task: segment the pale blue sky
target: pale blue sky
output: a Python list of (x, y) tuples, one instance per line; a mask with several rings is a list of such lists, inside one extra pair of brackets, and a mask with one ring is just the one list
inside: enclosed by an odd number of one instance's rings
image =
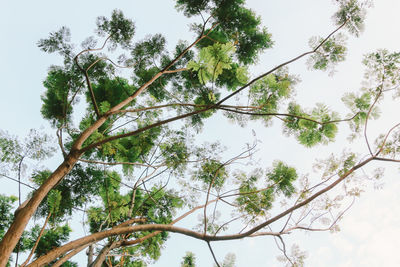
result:
[[(36, 46), (36, 41), (64, 25), (70, 27), (74, 41), (78, 43), (93, 32), (96, 16), (109, 14), (117, 7), (136, 22), (137, 39), (152, 33), (163, 33), (172, 47), (178, 39), (192, 40), (194, 35), (188, 31), (188, 20), (175, 11), (173, 1), (166, 0), (128, 1), (54, 1), (20, 1), (0, 0), (2, 7), (0, 11), (0, 66), (1, 92), (0, 103), (1, 111), (0, 128), (13, 134), (23, 136), (29, 129), (43, 126), (50, 134), (54, 132), (40, 116), (40, 96), (43, 92), (42, 82), (50, 65), (60, 63), (60, 57), (42, 53)], [(393, 171), (388, 170), (384, 190), (376, 191), (369, 189), (358, 201), (340, 224), (342, 232), (335, 234), (324, 233), (296, 234), (289, 239), (289, 245), (294, 241), (308, 252), (308, 266), (400, 266), (400, 255), (395, 248), (400, 246), (400, 211), (399, 204), (400, 179), (397, 166)], [(317, 102), (323, 102), (338, 110), (344, 110), (339, 98), (347, 90), (353, 91), (358, 89), (363, 75), (361, 64), (362, 55), (377, 48), (400, 49), (399, 15), (400, 0), (377, 0), (374, 8), (370, 10), (365, 32), (359, 39), (349, 38), (348, 61), (339, 66), (337, 75), (330, 77), (325, 73), (307, 71), (304, 59), (289, 68), (294, 73), (300, 75), (302, 82), (297, 88), (298, 98), (310, 106)], [(273, 36), (275, 48), (267, 51), (260, 59), (259, 65), (254, 68), (253, 76), (308, 49), (308, 39), (313, 35), (327, 35), (334, 27), (330, 18), (334, 10), (330, 0), (287, 0), (271, 1), (251, 0), (249, 4), (261, 17)], [(228, 147), (238, 143), (238, 139), (243, 141), (235, 151), (241, 149), (251, 134), (251, 129), (256, 129), (257, 137), (263, 141), (260, 153), (261, 163), (267, 166), (275, 159), (282, 159), (296, 166), (304, 173), (311, 172), (311, 165), (315, 157), (332, 153), (340, 153), (346, 146), (344, 133), (338, 136), (338, 144), (306, 150), (291, 139), (283, 138), (279, 127), (264, 129), (254, 123), (244, 130), (228, 124), (222, 127), (232, 133), (228, 136), (222, 131), (221, 121), (211, 120), (201, 138), (223, 139)], [(279, 253), (272, 238), (261, 238), (212, 244), (220, 260), (229, 252), (236, 253), (238, 266), (282, 266), (274, 259)], [(186, 237), (173, 235), (156, 266), (178, 266), (184, 253), (189, 250), (197, 254), (198, 266), (212, 266), (212, 260), (205, 243)], [(0, 178), (0, 193), (16, 193), (16, 185)], [(389, 106), (388, 117), (396, 118), (400, 114), (398, 106)], [(377, 134), (383, 126), (371, 124), (371, 135)], [(351, 145), (361, 152), (365, 152), (365, 147), (357, 143)], [(85, 257), (74, 259), (84, 265)], [(284, 147), (279, 141), (285, 142)]]

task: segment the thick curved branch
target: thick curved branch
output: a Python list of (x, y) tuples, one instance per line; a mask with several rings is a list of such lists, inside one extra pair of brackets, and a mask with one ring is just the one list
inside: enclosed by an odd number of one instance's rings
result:
[[(92, 243), (83, 245), (73, 250), (69, 253), (56, 262), (53, 266), (56, 267), (60, 266), (72, 257), (87, 247), (95, 243), (95, 242)], [(143, 223), (147, 220), (144, 218), (133, 218), (117, 226), (117, 227), (129, 225), (135, 223)], [(103, 248), (99, 254), (95, 261), (90, 264), (90, 267), (97, 266), (95, 265), (94, 264), (99, 261), (97, 260), (100, 256), (101, 255), (104, 248)], [(106, 254), (112, 249), (110, 249), (104, 254)], [(117, 247), (117, 245), (114, 245), (114, 247)], [(104, 261), (103, 259), (102, 263)]]
[(121, 102), (113, 107), (108, 111), (100, 117), (98, 119), (92, 126), (85, 130), (73, 145), (72, 149), (76, 150), (80, 150), (85, 140), (107, 120), (109, 116), (110, 116), (116, 112), (118, 112), (124, 107), (130, 103), (139, 95), (144, 91), (155, 81), (160, 77), (167, 71), (180, 59), (191, 49), (207, 35), (202, 35), (197, 38), (194, 42), (185, 49), (173, 60), (162, 70), (155, 75), (148, 81), (139, 88), (131, 95)]
[[(187, 52), (215, 28), (219, 24), (214, 24), (212, 28), (204, 36), (204, 34), (197, 39), (160, 72), (153, 76), (149, 81), (145, 83), (130, 96), (125, 99), (101, 116), (97, 109), (98, 119), (78, 137), (72, 146), (71, 151), (60, 166), (56, 170), (34, 194), (32, 198), (25, 204), (22, 204), (19, 210), (16, 214), (15, 222), (10, 227), (0, 244), (0, 252), (5, 255), (9, 255), (15, 246), (15, 236), (21, 236), (23, 230), (40, 203), (49, 191), (57, 185), (72, 168), (82, 153), (88, 150), (104, 143), (124, 136), (118, 136), (112, 137), (91, 145), (82, 149), (82, 145), (90, 136), (96, 130), (116, 111), (121, 109), (130, 103), (150, 85), (167, 71)], [(276, 67), (270, 71), (258, 77), (237, 91), (218, 102), (215, 106), (219, 105), (253, 83), (257, 80), (280, 68), (316, 51), (314, 50), (303, 54)], [(165, 120), (148, 126), (133, 132), (127, 134), (126, 136), (137, 134), (153, 127), (155, 127), (200, 113), (211, 109), (207, 108)], [(94, 49), (87, 49), (78, 54), (75, 59), (78, 64), (78, 56), (85, 52), (92, 51)], [(328, 38), (341, 28), (347, 21), (328, 36)], [(94, 105), (96, 105), (93, 93), (91, 97)], [(161, 227), (159, 230), (164, 232), (165, 229)], [(105, 46), (106, 41), (111, 37), (109, 36), (101, 49)], [(170, 228), (180, 232), (175, 228)], [(327, 40), (326, 38), (320, 45)], [(227, 238), (233, 238), (228, 236)], [(157, 228), (152, 229), (157, 230)], [(4, 261), (2, 257), (2, 262)]]
[[(102, 115), (89, 127), (81, 133), (81, 134), (74, 142), (69, 153), (61, 164), (37, 190), (30, 200), (20, 206), (15, 215), (14, 221), (10, 226), (0, 243), (0, 262), (5, 264), (16, 245), (31, 217), (50, 190), (54, 188), (71, 170), (84, 151), (81, 150), (83, 144), (97, 129), (103, 125), (112, 114), (114, 112), (123, 108), (131, 102), (158, 78), (164, 74), (163, 71), (167, 71), (171, 67), (185, 54), (202, 39), (206, 36), (202, 35), (183, 51), (160, 72), (143, 85), (130, 96), (113, 107), (109, 111)], [(78, 57), (85, 52), (94, 51), (93, 49), (88, 49), (79, 53), (75, 58), (75, 61), (79, 66)], [(105, 41), (103, 45), (100, 49), (102, 49), (111, 36), (109, 36)], [(212, 27), (207, 34), (213, 29)]]
[[(129, 246), (137, 244), (142, 242), (148, 239), (153, 237), (162, 232), (162, 230), (160, 230), (134, 240), (124, 240), (119, 246)], [(111, 236), (114, 234), (108, 235), (103, 235), (103, 238), (95, 238), (101, 233), (103, 233), (107, 231), (102, 231), (104, 232), (100, 232), (87, 236), (86, 238), (94, 241), (90, 243), (85, 242), (81, 242), (79, 247), (84, 246), (82, 249), (103, 239), (109, 236)], [(200, 205), (195, 207), (177, 218), (168, 225), (171, 226), (176, 223), (198, 210), (204, 207), (204, 205)], [(135, 218), (122, 223), (110, 230), (120, 229), (124, 229), (133, 223), (138, 222), (144, 222), (144, 218)], [(40, 258), (33, 262), (27, 266), (37, 266), (37, 260), (43, 260), (47, 262), (47, 260), (52, 261), (59, 256), (53, 256), (58, 254), (52, 251), (50, 253)], [(64, 254), (69, 251), (73, 249), (78, 240), (75, 240), (63, 246), (58, 248), (59, 249), (63, 248), (69, 244), (72, 249), (63, 249), (60, 255)], [(215, 199), (208, 202), (208, 205), (218, 200)], [(133, 231), (129, 231), (122, 234), (131, 233)], [(53, 252), (50, 256), (49, 254), (52, 252)], [(42, 258), (46, 257), (46, 259)], [(79, 239), (80, 240), (83, 238)]]
[(102, 145), (108, 142), (118, 139), (131, 136), (136, 135), (147, 130), (175, 121), (188, 117), (201, 113), (210, 109), (211, 108), (204, 108), (206, 109), (202, 109), (188, 113), (171, 118), (161, 121), (152, 124), (136, 130), (128, 133), (112, 136), (92, 144), (82, 148), (80, 151), (85, 152), (89, 150)]
[(89, 267), (101, 267), (106, 258), (107, 254), (113, 249), (120, 246), (122, 242), (122, 240), (118, 241), (111, 242), (111, 240), (107, 245), (102, 248), (95, 260)]
[[(267, 72), (259, 76), (237, 90), (224, 98), (217, 103), (209, 107), (188, 113), (155, 123), (132, 132), (107, 138), (103, 140), (81, 149), (83, 150), (80, 151), (84, 152), (97, 146), (113, 140), (134, 135), (149, 129), (174, 121), (178, 120), (198, 114), (219, 106), (224, 102), (249, 86), (258, 80), (264, 77), (278, 69), (291, 63), (305, 56), (316, 52), (329, 38), (343, 27), (349, 21), (347, 20), (340, 26), (331, 33), (313, 50), (302, 54), (293, 59), (283, 63), (274, 68)], [(109, 116), (116, 112), (119, 112), (121, 108), (122, 108), (128, 104), (150, 85), (161, 76), (182, 57), (186, 53), (195, 45), (209, 34), (210, 32), (217, 25), (214, 25), (206, 35), (202, 35), (189, 46), (169, 64), (161, 71), (154, 76), (148, 82), (143, 85), (133, 94), (109, 110), (99, 121), (104, 120)], [(82, 137), (88, 138), (95, 129), (82, 133)], [(75, 146), (79, 149), (83, 142), (80, 142)]]
[(60, 259), (55, 263), (51, 266), (56, 267), (62, 266), (66, 261), (67, 261), (74, 256), (80, 252), (88, 246), (92, 245), (91, 244), (87, 245), (86, 244), (84, 245), (79, 247), (75, 249)]
[[(301, 207), (306, 205), (321, 195), (331, 190), (350, 175), (357, 170), (367, 164), (375, 158), (371, 157), (370, 157), (365, 160), (354, 166), (332, 183), (328, 186), (326, 188), (322, 189), (305, 200), (297, 204), (292, 207), (261, 224), (242, 234), (243, 236), (250, 235), (256, 232), (266, 226), (272, 223), (289, 214), (293, 211)], [(233, 236), (227, 236), (223, 238), (225, 239), (223, 240), (228, 240)]]
[(187, 229), (171, 225), (157, 224), (138, 225), (132, 226), (115, 227), (115, 228), (87, 236), (68, 243), (65, 245), (51, 251), (46, 255), (41, 257), (29, 265), (27, 266), (32, 266), (43, 265), (77, 247), (104, 239), (110, 236), (131, 233), (131, 232), (154, 231), (165, 231), (183, 234), (198, 239), (206, 241), (219, 241), (239, 239), (251, 236), (258, 231), (283, 217), (295, 210), (306, 205), (321, 195), (329, 191), (358, 169), (362, 167), (374, 159), (372, 156), (354, 166), (330, 185), (314, 194), (307, 199), (303, 201), (259, 225), (243, 233), (239, 234), (224, 235), (220, 236), (207, 235)]

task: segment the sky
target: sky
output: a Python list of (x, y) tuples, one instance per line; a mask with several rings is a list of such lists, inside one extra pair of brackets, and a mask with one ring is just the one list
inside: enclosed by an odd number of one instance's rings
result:
[[(49, 65), (62, 63), (59, 57), (42, 53), (36, 46), (37, 41), (64, 25), (70, 27), (73, 40), (78, 43), (93, 33), (95, 18), (100, 15), (109, 15), (113, 9), (122, 9), (125, 15), (135, 20), (138, 40), (149, 34), (164, 33), (171, 47), (180, 39), (193, 40), (194, 34), (188, 31), (189, 20), (176, 12), (173, 1), (159, 0), (137, 1), (103, 1), (55, 1), (20, 1), (0, 0), (1, 5), (0, 16), (0, 78), (2, 82), (0, 104), (1, 111), (0, 128), (14, 135), (23, 136), (32, 128), (42, 128), (50, 133), (55, 133), (40, 116), (40, 96), (44, 91), (42, 83)], [(382, 181), (384, 187), (378, 190), (370, 183), (365, 192), (356, 202), (340, 223), (341, 231), (335, 234), (325, 233), (293, 234), (288, 239), (288, 245), (295, 243), (308, 253), (306, 266), (400, 266), (400, 255), (396, 249), (400, 244), (400, 179), (398, 166), (386, 163), (386, 174)], [(399, 18), (400, 2), (395, 0), (376, 0), (368, 14), (365, 31), (359, 39), (349, 38), (348, 60), (339, 66), (334, 76), (322, 72), (308, 71), (304, 59), (290, 66), (290, 72), (299, 75), (302, 81), (296, 88), (298, 97), (306, 106), (322, 102), (345, 114), (344, 107), (340, 100), (344, 92), (358, 90), (363, 76), (362, 56), (379, 48), (386, 48), (393, 51), (399, 49), (400, 39)], [(327, 35), (334, 27), (331, 19), (334, 9), (329, 0), (290, 0), (268, 1), (250, 0), (247, 4), (260, 15), (264, 24), (272, 34), (275, 45), (261, 56), (258, 64), (251, 70), (254, 76), (282, 62), (308, 50), (308, 39), (315, 35)], [(346, 143), (346, 128), (339, 134), (334, 145), (305, 149), (292, 139), (283, 137), (280, 127), (263, 128), (255, 123), (243, 129), (231, 124), (224, 124), (218, 118), (210, 120), (200, 138), (204, 140), (211, 138), (223, 140), (233, 153), (242, 149), (254, 129), (261, 142), (259, 154), (262, 165), (268, 166), (274, 159), (282, 159), (312, 176), (311, 166), (315, 159), (334, 153), (340, 154), (343, 149), (353, 149), (365, 154), (366, 148), (362, 142), (351, 144)], [(217, 256), (221, 259), (229, 252), (236, 253), (237, 266), (282, 266), (275, 258), (279, 253), (272, 238), (256, 238), (213, 244)], [(168, 242), (159, 261), (154, 266), (178, 266), (185, 251), (193, 251), (197, 256), (199, 266), (212, 266), (212, 260), (206, 245), (202, 242), (174, 234)], [(371, 139), (387, 127), (400, 115), (398, 105), (387, 105), (383, 110), (383, 124), (371, 123), (370, 130)], [(16, 185), (0, 177), (0, 193), (16, 193)], [(74, 260), (84, 266), (84, 256)], [(239, 138), (243, 145), (233, 146)], [(232, 134), (226, 135), (226, 130)]]

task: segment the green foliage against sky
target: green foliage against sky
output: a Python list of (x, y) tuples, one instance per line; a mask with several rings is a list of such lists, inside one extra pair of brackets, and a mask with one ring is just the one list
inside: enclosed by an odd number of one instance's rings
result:
[[(39, 49), (48, 53), (56, 53), (63, 59), (61, 65), (51, 65), (43, 82), (41, 115), (55, 128), (56, 140), (33, 130), (24, 141), (0, 130), (0, 155), (2, 176), (15, 175), (20, 183), (21, 176), (29, 177), (28, 185), (32, 190), (27, 201), (13, 214), (18, 197), (0, 195), (0, 238), (16, 241), (13, 258), (20, 253), (32, 251), (32, 262), (41, 266), (54, 265), (65, 259), (63, 266), (77, 266), (68, 256), (86, 249), (90, 266), (148, 266), (160, 258), (171, 231), (205, 241), (217, 266), (235, 266), (235, 254), (227, 254), (224, 261), (215, 255), (211, 245), (213, 241), (236, 239), (252, 236), (273, 236), (284, 256), (283, 261), (294, 266), (302, 266), (306, 255), (295, 246), (289, 256), (282, 237), (297, 230), (334, 231), (348, 200), (362, 192), (355, 181), (347, 181), (360, 168), (372, 161), (396, 161), (399, 151), (399, 132), (396, 127), (379, 137), (374, 144), (367, 137), (367, 122), (378, 117), (383, 94), (392, 93), (395, 98), (400, 95), (400, 54), (382, 49), (364, 56), (366, 75), (360, 92), (348, 92), (342, 99), (348, 110), (337, 112), (322, 102), (308, 108), (296, 94), (296, 86), (301, 79), (290, 72), (288, 65), (305, 57), (310, 69), (334, 72), (336, 66), (347, 59), (349, 36), (358, 36), (362, 33), (367, 2), (352, 0), (335, 1), (337, 12), (332, 16), (336, 28), (327, 36), (311, 38), (309, 51), (258, 75), (251, 71), (262, 53), (274, 46), (273, 37), (253, 10), (249, 9), (243, 0), (176, 0), (176, 8), (194, 22), (189, 26), (195, 36), (193, 40), (167, 44), (168, 35), (150, 34), (140, 40), (135, 35), (137, 29), (133, 19), (127, 18), (121, 10), (113, 10), (110, 16), (99, 16), (96, 21), (96, 37), (90, 36), (81, 43), (82, 51), (72, 41), (72, 31), (63, 26), (38, 42)], [(342, 157), (321, 161), (317, 169), (323, 170), (322, 179), (314, 184), (284, 159), (270, 161), (269, 166), (258, 166), (255, 158), (260, 140), (253, 133), (254, 141), (230, 156), (219, 142), (200, 143), (197, 139), (200, 133), (209, 130), (206, 123), (213, 116), (221, 119), (225, 118), (242, 128), (252, 122), (268, 127), (277, 124), (285, 136), (294, 140), (304, 149), (333, 144), (342, 124), (350, 124), (350, 138), (365, 140), (369, 153), (366, 157), (347, 151)], [(89, 237), (76, 241), (71, 237), (74, 230), (65, 222), (83, 213), (82, 224)], [(56, 151), (52, 143), (57, 143), (63, 163), (55, 170), (42, 164)], [(10, 235), (5, 232), (33, 215), (36, 223), (24, 225), (26, 231)], [(189, 252), (182, 258), (181, 267), (195, 266), (196, 254)], [(343, 195), (332, 198), (327, 193), (340, 183), (344, 184)]]

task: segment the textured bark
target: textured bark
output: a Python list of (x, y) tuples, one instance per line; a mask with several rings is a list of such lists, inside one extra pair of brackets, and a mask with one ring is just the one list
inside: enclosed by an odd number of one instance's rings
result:
[[(109, 116), (118, 111), (130, 103), (139, 95), (144, 91), (156, 80), (163, 75), (169, 73), (169, 68), (173, 66), (177, 61), (201, 40), (207, 36), (216, 26), (214, 24), (207, 34), (202, 33), (195, 41), (184, 50), (163, 69), (148, 81), (142, 85), (139, 89), (130, 96), (112, 108), (106, 113), (98, 118), (98, 120), (85, 130), (74, 143), (69, 154), (64, 161), (48, 179), (34, 193), (31, 199), (23, 206), (21, 205), (18, 209), (15, 215), (14, 220), (7, 232), (0, 243), (0, 267), (5, 267), (11, 254), (22, 234), (31, 217), (37, 209), (42, 200), (46, 197), (50, 190), (54, 188), (71, 170), (83, 152), (85, 151), (81, 149), (83, 144), (93, 132), (99, 128), (107, 120)], [(179, 116), (162, 122), (162, 124), (170, 122), (181, 118)], [(152, 126), (142, 130), (144, 131), (159, 125), (151, 125)], [(124, 136), (120, 136), (116, 138), (121, 138)]]
[(88, 249), (88, 254), (87, 252), (88, 258), (88, 265), (86, 266), (90, 267), (93, 261), (93, 255), (94, 249), (93, 245), (90, 245)]
[[(188, 51), (209, 33), (217, 24), (213, 25), (207, 34), (203, 34), (198, 38), (168, 65), (151, 79), (140, 87), (136, 92), (112, 108), (81, 134), (72, 147), (71, 153), (66, 157), (64, 161), (56, 170), (34, 194), (30, 200), (25, 204), (21, 205), (15, 215), (14, 221), (0, 243), (0, 267), (4, 267), (30, 219), (38, 207), (41, 202), (46, 196), (71, 170), (76, 163), (81, 153), (89, 149), (110, 141), (128, 136), (134, 135), (146, 130), (206, 111), (219, 106), (224, 102), (266, 75), (303, 57), (313, 53), (335, 33), (349, 21), (347, 20), (321, 42), (319, 46), (312, 50), (279, 65), (266, 73), (259, 76), (229, 95), (222, 99), (213, 106), (197, 111), (182, 115), (162, 121), (136, 131), (103, 140), (82, 149), (82, 146), (89, 136), (105, 122), (110, 115), (120, 110), (132, 101), (157, 79), (164, 74), (171, 73), (167, 70)], [(321, 194), (329, 190), (346, 177), (342, 177), (332, 187), (327, 189), (319, 194), (315, 194), (312, 198), (293, 207), (247, 232), (242, 234), (216, 237), (217, 236), (208, 236), (182, 228), (176, 227), (169, 225), (150, 225), (123, 227), (99, 233), (76, 240), (50, 252), (44, 257), (48, 258), (47, 255), (60, 255), (65, 252), (58, 254), (61, 248), (65, 250), (68, 246), (67, 252), (74, 248), (103, 239), (111, 235), (128, 233), (134, 231), (148, 231), (146, 230), (176, 232), (207, 241), (227, 240), (241, 238), (248, 236), (269, 224), (273, 221), (277, 220), (303, 205), (308, 203)], [(39, 261), (42, 257), (28, 266), (41, 266), (49, 262), (45, 260)], [(36, 262), (46, 262), (38, 265)]]
[(84, 244), (86, 245), (77, 248), (71, 251), (71, 252), (64, 256), (62, 258), (52, 265), (52, 267), (59, 267), (61, 266), (71, 258), (80, 252), (84, 249), (89, 245), (92, 245), (90, 244)]
[(101, 267), (103, 263), (106, 259), (107, 254), (113, 249), (120, 246), (122, 242), (123, 241), (117, 241), (109, 243), (107, 245), (102, 248), (95, 260), (89, 267)]
[(77, 161), (77, 155), (73, 155), (76, 153), (70, 153), (64, 161), (52, 174), (44, 183), (42, 186), (35, 191), (32, 197), (23, 207), (19, 207), (17, 211), (13, 222), (7, 232), (3, 238), (0, 243), (0, 266), (2, 267), (6, 266), (8, 260), (11, 254), (22, 234), (27, 224), (34, 213), (43, 199), (44, 199), (51, 189), (55, 187), (58, 183), (60, 181), (68, 174), (73, 167)]

